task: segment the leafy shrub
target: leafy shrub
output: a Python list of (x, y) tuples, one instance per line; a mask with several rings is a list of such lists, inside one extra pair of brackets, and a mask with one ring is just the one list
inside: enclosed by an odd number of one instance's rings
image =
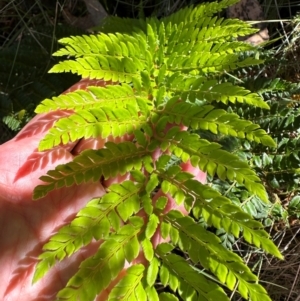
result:
[[(57, 110), (70, 110), (70, 115), (57, 121), (41, 141), (38, 149), (42, 151), (83, 138), (114, 139), (127, 134), (132, 135), (133, 140), (117, 143), (107, 141), (105, 148), (84, 150), (72, 162), (58, 166), (40, 179), (46, 183), (35, 188), (33, 198), (38, 199), (55, 189), (130, 174), (130, 179), (110, 186), (103, 197), (91, 199), (70, 224), (61, 228), (45, 245), (35, 272), (34, 281), (38, 281), (55, 263), (74, 253), (94, 239), (104, 241), (94, 255), (82, 262), (78, 271), (58, 294), (57, 300), (76, 300), (84, 295), (86, 300), (93, 300), (124, 268), (125, 261), (132, 263), (138, 257), (141, 247), (147, 263), (129, 266), (125, 275), (111, 292), (110, 300), (130, 298), (134, 300), (178, 300), (178, 295), (185, 300), (229, 300), (221, 286), (228, 287), (231, 291), (237, 288), (242, 297), (253, 300), (271, 300), (257, 278), (239, 256), (224, 247), (218, 237), (206, 229), (198, 219), (203, 218), (206, 224), (237, 238), (242, 234), (247, 242), (277, 257), (283, 258), (268, 236), (262, 224), (243, 211), (239, 205), (199, 179), (196, 175), (201, 170), (221, 181), (235, 181), (247, 192), (268, 204), (268, 195), (259, 178), (244, 159), (201, 136), (203, 131), (253, 142), (273, 149), (276, 145), (274, 140), (257, 124), (224, 109), (219, 105), (242, 104), (250, 106), (257, 110), (268, 110), (269, 106), (258, 94), (227, 80), (224, 73), (259, 64), (261, 60), (246, 54), (257, 49), (236, 39), (256, 31), (240, 20), (226, 20), (213, 17), (215, 13), (238, 1), (224, 0), (185, 9), (162, 19), (153, 18), (138, 20), (111, 18), (105, 23), (101, 34), (66, 38), (59, 40), (65, 47), (55, 52), (56, 56), (76, 57), (61, 62), (52, 68), (51, 72), (73, 72), (85, 78), (111, 81), (105, 87), (92, 86), (43, 101), (36, 109), (37, 114)], [(159, 294), (153, 287), (158, 276), (163, 286), (169, 286), (171, 293), (164, 292)], [(214, 276), (206, 277), (192, 266), (199, 264)], [(151, 240), (157, 234), (166, 241), (154, 247)], [(186, 260), (174, 252), (175, 246), (187, 253), (190, 259)], [(139, 214), (142, 210), (148, 218), (142, 219)], [(192, 214), (184, 216), (188, 210)]]

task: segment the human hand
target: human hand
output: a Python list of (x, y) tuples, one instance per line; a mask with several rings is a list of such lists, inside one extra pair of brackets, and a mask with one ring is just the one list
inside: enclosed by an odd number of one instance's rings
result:
[(42, 279), (33, 285), (31, 283), (35, 265), (37, 261), (37, 257), (41, 252), (42, 246), (58, 228), (74, 218), (75, 214), (83, 207), (88, 200), (94, 197), (103, 195), (105, 191), (100, 183), (84, 184), (71, 189), (65, 188), (54, 191), (44, 198), (36, 202), (32, 201), (32, 192), (35, 186), (41, 184), (39, 177), (59, 164), (65, 163), (72, 160), (73, 156), (72, 151), (74, 144), (72, 144), (42, 153), (36, 152), (39, 141), (56, 119), (67, 114), (66, 112), (53, 112), (47, 115), (37, 116), (12, 140), (0, 146), (0, 247), (1, 251), (0, 260), (1, 271), (0, 276), (0, 300), (14, 301), (23, 300), (41, 301), (46, 300), (53, 300), (58, 290), (62, 288), (77, 269), (81, 261), (95, 251), (95, 245), (85, 248), (72, 257), (57, 265)]
[[(1, 268), (0, 279), (0, 300), (9, 301), (27, 300), (38, 301), (54, 300), (58, 291), (65, 286), (69, 278), (76, 272), (81, 261), (93, 254), (99, 246), (99, 242), (94, 242), (88, 246), (83, 248), (71, 257), (57, 264), (40, 280), (36, 284), (31, 284), (38, 255), (41, 253), (43, 244), (62, 226), (71, 221), (79, 210), (91, 199), (95, 197), (101, 197), (105, 192), (105, 186), (109, 186), (113, 182), (121, 182), (125, 177), (120, 177), (106, 181), (59, 189), (51, 192), (44, 198), (37, 201), (32, 201), (32, 194), (34, 187), (43, 183), (38, 178), (58, 165), (71, 161), (75, 155), (88, 148), (102, 148), (107, 140), (101, 139), (90, 139), (78, 141), (64, 146), (60, 146), (45, 152), (37, 152), (38, 143), (56, 120), (69, 114), (67, 111), (58, 111), (37, 116), (12, 140), (0, 146), (0, 245), (1, 250), (0, 261)], [(189, 171), (195, 174), (200, 181), (205, 181), (205, 174), (194, 168), (188, 163), (182, 165), (183, 170)], [(125, 268), (111, 285), (97, 297), (97, 300), (105, 300), (112, 286), (127, 272)], [(169, 196), (169, 203), (165, 210), (178, 209), (185, 213), (184, 207), (178, 207)], [(152, 243), (155, 246), (163, 240), (157, 232), (153, 237)], [(131, 136), (127, 136), (117, 139), (107, 138), (114, 141), (131, 140)], [(146, 263), (142, 253), (134, 263)], [(160, 190), (154, 200), (161, 194)], [(155, 156), (160, 156), (158, 151)]]

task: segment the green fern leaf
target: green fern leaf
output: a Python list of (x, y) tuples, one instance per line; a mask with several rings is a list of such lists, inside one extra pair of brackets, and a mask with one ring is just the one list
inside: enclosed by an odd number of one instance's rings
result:
[[(40, 260), (35, 270), (35, 274), (33, 278), (33, 282), (37, 281), (58, 261), (70, 256), (82, 247), (91, 243), (92, 239), (100, 240), (107, 237), (111, 229), (118, 231), (122, 222), (126, 222), (133, 213), (137, 213), (140, 208), (138, 194), (140, 189), (140, 185), (135, 185), (130, 181), (126, 181), (121, 184), (113, 184), (108, 189), (108, 193), (101, 198), (93, 199), (82, 209), (78, 213), (73, 221), (69, 224), (63, 227), (49, 239), (51, 240), (43, 246), (43, 252), (39, 257)], [(127, 260), (130, 262), (137, 257), (136, 250), (139, 250), (139, 244), (135, 236), (129, 245), (124, 249)], [(116, 222), (112, 217), (116, 217)]]
[(240, 119), (238, 115), (233, 113), (228, 113), (224, 110), (220, 109), (215, 109), (213, 105), (199, 106), (185, 102), (179, 102), (174, 98), (176, 102), (173, 100), (167, 103), (163, 112), (168, 116), (170, 116), (168, 122), (170, 123), (183, 124), (194, 129), (208, 130), (215, 134), (231, 135), (235, 137), (243, 138), (247, 138), (266, 145), (270, 147), (274, 147), (277, 145), (273, 140), (264, 130), (260, 129), (259, 125), (253, 124), (251, 121)]
[(124, 34), (118, 34), (120, 33), (105, 35), (106, 34), (91, 35), (89, 36), (85, 35), (81, 36), (64, 38), (59, 40), (59, 44), (60, 43), (67, 46), (64, 48), (62, 48), (53, 54), (55, 56), (75, 56), (73, 57), (104, 55), (108, 56), (129, 57), (138, 57), (142, 59), (147, 49), (146, 37), (140, 31), (138, 34), (134, 33), (130, 35)]
[(179, 301), (179, 299), (174, 295), (170, 293), (168, 293), (164, 292), (160, 294), (159, 297), (159, 301)]
[[(239, 0), (222, 0), (184, 9), (168, 17), (139, 20), (123, 20), (113, 17), (104, 22), (102, 33), (88, 36), (65, 38), (59, 41), (64, 46), (54, 55), (69, 57), (52, 68), (50, 72), (63, 72), (70, 71), (85, 78), (109, 80), (116, 84), (103, 87), (93, 87), (45, 100), (37, 109), (38, 113), (60, 110), (70, 110), (70, 116), (57, 121), (40, 143), (39, 150), (43, 150), (85, 138), (109, 139), (127, 134), (134, 134), (133, 142), (107, 143), (103, 149), (84, 151), (67, 164), (57, 166), (40, 179), (46, 183), (34, 189), (34, 199), (45, 197), (52, 190), (110, 178), (129, 173), (134, 180), (111, 185), (104, 196), (90, 201), (69, 225), (62, 227), (44, 246), (33, 280), (38, 281), (58, 261), (70, 256), (93, 240), (104, 240), (94, 255), (82, 262), (77, 272), (57, 295), (57, 300), (92, 300), (112, 283), (125, 267), (125, 262), (134, 262), (142, 250), (147, 267), (140, 265), (129, 267), (127, 273), (111, 291), (109, 300), (178, 300), (177, 296), (184, 300), (229, 300), (219, 284), (224, 284), (231, 290), (237, 289), (245, 299), (270, 301), (265, 290), (257, 282), (257, 278), (238, 256), (223, 247), (219, 238), (189, 218), (175, 212), (166, 213), (171, 196), (177, 205), (192, 211), (194, 217), (201, 218), (209, 226), (213, 226), (237, 238), (242, 234), (247, 242), (277, 257), (282, 258), (277, 248), (270, 240), (262, 225), (230, 200), (208, 185), (201, 184), (191, 173), (183, 172), (178, 163), (190, 161), (192, 165), (223, 181), (238, 183), (267, 203), (268, 199), (266, 191), (259, 178), (247, 163), (218, 144), (204, 139), (206, 132), (245, 139), (263, 144), (270, 148), (276, 146), (272, 138), (267, 135), (268, 130), (276, 127), (275, 121), (268, 127), (262, 122), (244, 116), (262, 116), (271, 103), (271, 114), (278, 114), (272, 103), (263, 100), (268, 91), (261, 86), (256, 89), (257, 93), (251, 92), (247, 85), (237, 86), (224, 75), (228, 72), (237, 72), (242, 67), (260, 64), (257, 48), (236, 39), (255, 32), (251, 25), (239, 20), (226, 20), (213, 16), (217, 12)], [(181, 257), (172, 253), (176, 244), (187, 254), (195, 264), (200, 264), (217, 277), (212, 280), (192, 266)], [(159, 295), (153, 287), (159, 276), (162, 286), (168, 286), (175, 294), (163, 293)], [(283, 115), (279, 128), (293, 124), (299, 115)], [(160, 244), (155, 250), (151, 240), (160, 234), (162, 238), (171, 240), (172, 244)], [(237, 107), (237, 114), (226, 112), (229, 103)], [(268, 153), (264, 158), (266, 162), (276, 157)], [(135, 216), (142, 208), (145, 214), (143, 218)], [(157, 190), (164, 195), (152, 199)], [(201, 136), (188, 130), (200, 130)], [(278, 91), (282, 91), (279, 84), (274, 82)], [(238, 108), (250, 108), (241, 112)]]
[(135, 93), (131, 86), (126, 84), (122, 84), (122, 86), (118, 85), (114, 85), (103, 87), (95, 87), (91, 86), (86, 89), (89, 91), (84, 91), (80, 90), (66, 94), (67, 95), (63, 94), (57, 97), (53, 97), (52, 101), (51, 99), (46, 99), (36, 108), (35, 113), (45, 113), (50, 111), (61, 110), (65, 109), (70, 110), (79, 111), (83, 109), (90, 110), (88, 109), (105, 107), (122, 108), (127, 107), (129, 104), (132, 105), (137, 102), (137, 97), (145, 102), (148, 106), (150, 102), (146, 100), (147, 96), (146, 94), (140, 93), (139, 94)]
[(202, 139), (196, 134), (191, 134), (187, 132), (182, 132), (177, 128), (174, 127), (168, 132), (163, 140), (169, 143), (168, 148), (169, 150), (184, 161), (191, 159), (193, 166), (199, 166), (200, 170), (207, 171), (212, 177), (216, 174), (222, 179), (226, 178), (232, 181), (235, 180), (239, 183), (244, 185), (251, 192), (259, 196), (263, 200), (267, 202), (268, 198), (265, 190), (258, 177), (253, 170), (250, 169), (247, 163), (242, 161), (236, 156), (226, 151), (222, 150), (220, 145), (216, 143), (211, 143), (206, 140)]
[[(167, 63), (167, 70), (174, 72), (190, 73), (194, 71), (198, 74), (202, 75), (208, 73), (212, 73), (219, 72), (225, 69), (230, 70), (262, 63), (262, 61), (250, 58), (242, 59), (238, 52), (233, 53), (229, 53), (226, 51), (216, 52), (212, 52), (210, 49), (205, 51), (201, 50), (197, 44), (196, 48), (193, 53), (191, 57), (181, 53), (176, 48), (168, 50), (171, 54), (166, 57)], [(235, 42), (234, 44), (231, 46), (235, 46)]]
[(154, 251), (153, 246), (150, 240), (146, 238), (142, 240), (141, 244), (143, 251), (145, 257), (147, 261), (151, 262), (153, 260), (154, 256)]
[(150, 154), (148, 150), (137, 146), (131, 142), (124, 142), (116, 144), (107, 141), (105, 149), (93, 150), (86, 150), (79, 155), (71, 162), (64, 165), (58, 165), (54, 170), (48, 171), (47, 175), (41, 177), (40, 179), (46, 183), (45, 185), (40, 185), (36, 187), (33, 194), (33, 198), (36, 199), (45, 197), (51, 190), (67, 186), (78, 185), (90, 181), (97, 182), (102, 175), (106, 179), (110, 177), (114, 177), (118, 174), (123, 175), (133, 169), (141, 170), (142, 165), (142, 161), (147, 159), (148, 155)]
[(157, 215), (153, 214), (152, 213), (149, 217), (149, 220), (146, 226), (146, 228), (145, 232), (146, 238), (151, 239), (151, 238), (154, 234), (155, 233), (159, 223), (159, 219)]
[(97, 294), (98, 294), (108, 286), (112, 279), (115, 279), (124, 267), (126, 258), (124, 248), (131, 242), (133, 238), (137, 236), (141, 228), (143, 221), (139, 218), (135, 218), (135, 220), (132, 219), (132, 224), (124, 225), (116, 234), (111, 234), (109, 238), (103, 243), (95, 254), (82, 262), (77, 273), (71, 278), (67, 284), (66, 288), (62, 289), (57, 295), (57, 301), (78, 300), (93, 301)]
[[(197, 225), (194, 220), (188, 217), (183, 217), (183, 215), (174, 211), (167, 215), (171, 218), (171, 223), (180, 233), (180, 238), (179, 245), (183, 251), (187, 251), (190, 257), (196, 265), (199, 261), (203, 267), (215, 274), (220, 281), (228, 286), (232, 290), (238, 282), (238, 286), (245, 287), (249, 293), (251, 300), (259, 299), (263, 294), (265, 300), (272, 300), (267, 297), (267, 293), (260, 285), (256, 284), (257, 278), (243, 262), (240, 257), (227, 249), (220, 243), (220, 239), (212, 233), (204, 229), (201, 225)], [(245, 294), (242, 289), (241, 293), (245, 298)]]
[[(245, 25), (243, 21), (237, 20), (224, 19), (215, 17), (203, 16), (202, 19), (197, 22), (195, 20), (186, 24), (182, 22), (178, 24), (168, 24), (165, 28), (166, 38), (168, 42), (166, 46), (167, 54), (177, 53), (181, 56), (181, 52), (177, 51), (177, 46), (181, 46), (184, 43), (190, 41), (191, 43), (191, 49), (196, 51), (204, 48), (195, 44), (201, 40), (205, 43), (229, 43), (233, 41), (233, 37), (248, 35), (255, 33), (257, 30)], [(216, 54), (217, 49), (221, 49), (223, 48), (215, 47), (211, 54)], [(253, 45), (248, 48), (245, 49), (248, 49), (254, 50)], [(225, 57), (227, 52), (222, 52)], [(193, 49), (194, 44), (197, 48)]]
[[(180, 296), (185, 300), (192, 298), (201, 298), (208, 301), (223, 300), (229, 300), (224, 291), (214, 282), (209, 280), (191, 267), (184, 258), (174, 254), (165, 254), (159, 245), (156, 250), (156, 254), (158, 255), (162, 262), (162, 267), (164, 267), (164, 274), (161, 273), (163, 279), (168, 279), (168, 283), (173, 291), (177, 291)], [(167, 281), (162, 281), (165, 283)]]
[(174, 93), (180, 97), (184, 101), (188, 99), (190, 101), (195, 102), (196, 99), (203, 100), (208, 102), (217, 101), (226, 104), (230, 102), (234, 104), (237, 103), (247, 103), (247, 104), (262, 108), (269, 109), (268, 105), (258, 94), (252, 93), (248, 90), (242, 87), (236, 86), (229, 82), (222, 83), (218, 83), (217, 80), (207, 80), (205, 77), (185, 79), (185, 77), (176, 73), (167, 80), (167, 84)]
[[(224, 228), (226, 232), (231, 233), (236, 237), (239, 237), (239, 234), (242, 229), (247, 233), (244, 237), (246, 241), (265, 250), (271, 254), (283, 260), (283, 257), (278, 250), (274, 243), (268, 238), (269, 236), (267, 232), (263, 230), (263, 225), (259, 222), (254, 220), (238, 206), (233, 204), (230, 200), (222, 196), (216, 191), (194, 180), (188, 180), (183, 184), (186, 186), (185, 191), (192, 189), (198, 192), (192, 196), (197, 199), (194, 205), (194, 212), (197, 217), (200, 213), (209, 225), (212, 225), (217, 228)], [(211, 199), (208, 203), (205, 199)]]
[(50, 73), (72, 72), (74, 74), (78, 74), (84, 78), (99, 79), (104, 79), (105, 81), (122, 82), (129, 83), (135, 81), (140, 81), (140, 74), (137, 66), (139, 61), (136, 59), (127, 58), (127, 57), (120, 59), (112, 57), (113, 58), (109, 58), (102, 56), (93, 57), (79, 58), (74, 61), (72, 60), (67, 60), (59, 63), (49, 70)]
[(73, 37), (60, 40), (61, 43), (67, 46), (54, 54), (58, 56), (69, 55), (76, 57), (75, 61), (68, 60), (61, 62), (53, 67), (49, 72), (63, 72), (70, 71), (78, 74), (84, 77), (108, 80), (115, 82), (129, 83), (133, 82), (140, 87), (140, 71), (144, 70), (147, 65), (152, 64), (152, 56), (147, 44), (146, 37), (141, 33), (132, 35), (112, 34), (108, 35), (100, 34), (96, 36)]
[(143, 300), (147, 301), (147, 296), (142, 284), (141, 281), (143, 277), (144, 270), (144, 266), (140, 264), (131, 266), (127, 269), (126, 274), (112, 290), (110, 293), (107, 301), (117, 301), (121, 300), (125, 301), (130, 300), (136, 301)]
[(148, 268), (147, 269), (147, 275), (146, 279), (147, 283), (149, 286), (150, 287), (154, 286), (156, 280), (158, 275), (159, 270), (160, 262), (155, 256), (150, 263)]
[(151, 286), (147, 286), (145, 290), (147, 294), (148, 300), (158, 301), (160, 300), (159, 297), (158, 293), (154, 286), (150, 287)]
[[(191, 22), (200, 22), (203, 17), (211, 16), (216, 13), (221, 11), (231, 5), (235, 4), (239, 0), (224, 0), (219, 2), (206, 3), (195, 7), (191, 6), (185, 8), (180, 10), (173, 14), (167, 17), (162, 18), (161, 21), (166, 25), (172, 25), (182, 23), (187, 24)], [(131, 34), (135, 32), (146, 32), (147, 23), (159, 22), (156, 18), (139, 19), (121, 18), (113, 16), (108, 16), (110, 17), (106, 18), (101, 26), (95, 28), (96, 30), (99, 29), (99, 32), (112, 33), (118, 32), (123, 33), (129, 33)]]
[[(185, 194), (186, 200), (190, 199), (195, 200), (193, 207), (194, 215), (199, 217), (201, 214), (209, 225), (212, 225), (218, 229), (224, 228), (226, 232), (231, 233), (238, 238), (242, 229), (248, 234), (244, 237), (248, 242), (262, 248), (271, 254), (279, 258), (283, 258), (274, 243), (268, 239), (268, 233), (263, 230), (262, 224), (257, 221), (252, 220), (251, 216), (246, 213), (238, 206), (232, 203), (228, 198), (221, 196), (219, 192), (195, 180), (188, 177), (188, 173), (184, 172), (181, 172), (179, 166), (173, 167), (161, 174), (163, 180), (162, 187), (164, 193), (169, 193), (173, 198), (180, 189)], [(177, 243), (179, 234), (177, 230), (173, 231), (173, 229), (165, 226), (163, 230), (165, 238), (169, 233), (173, 242)]]
[(147, 120), (147, 116), (138, 116), (138, 112), (136, 107), (128, 103), (126, 110), (125, 108), (112, 108), (110, 107), (94, 108), (87, 110), (80, 110), (68, 117), (59, 119), (40, 142), (39, 147), (39, 151), (50, 149), (58, 145), (76, 141), (82, 138), (98, 138), (96, 137), (106, 138), (111, 135), (114, 137), (120, 137), (132, 133), (143, 125)]

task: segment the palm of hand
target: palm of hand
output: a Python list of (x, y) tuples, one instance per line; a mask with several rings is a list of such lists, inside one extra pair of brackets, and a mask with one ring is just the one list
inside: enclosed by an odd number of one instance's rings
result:
[(57, 265), (40, 281), (33, 285), (31, 283), (35, 265), (37, 261), (37, 257), (41, 252), (42, 246), (58, 228), (72, 219), (79, 209), (83, 207), (87, 201), (96, 196), (101, 196), (105, 191), (100, 183), (88, 184), (78, 186), (73, 189), (62, 189), (52, 192), (46, 198), (36, 202), (32, 202), (32, 191), (40, 182), (38, 178), (57, 165), (72, 160), (71, 148), (75, 145), (69, 145), (64, 148), (60, 147), (42, 154), (37, 152), (38, 142), (57, 117), (66, 113), (58, 112), (42, 116), (35, 117), (22, 131), (17, 137), (1, 146), (0, 171), (0, 244), (1, 251), (0, 262), (1, 269), (0, 278), (0, 300), (7, 300), (11, 301), (24, 300), (40, 301), (45, 300), (53, 300), (56, 294), (66, 283), (70, 276), (74, 274), (80, 262), (93, 251), (93, 246), (84, 249), (73, 257)]

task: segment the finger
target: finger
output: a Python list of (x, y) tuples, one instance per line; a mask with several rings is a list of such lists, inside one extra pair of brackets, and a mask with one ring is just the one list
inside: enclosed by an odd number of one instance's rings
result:
[[(73, 111), (65, 111), (52, 112), (35, 116), (20, 132), (14, 139), (0, 146), (0, 150), (2, 154), (0, 161), (0, 191), (6, 189), (10, 200), (20, 200), (17, 194), (21, 195), (23, 199), (31, 194), (31, 190), (36, 186), (41, 184), (38, 178), (49, 170), (55, 168), (58, 164), (62, 164), (71, 161), (73, 157), (70, 153), (78, 142), (78, 141), (64, 145), (60, 145), (50, 150), (42, 152), (37, 151), (39, 143), (46, 133), (54, 124), (58, 119), (69, 116)], [(69, 89), (69, 91), (85, 88), (91, 84), (103, 86), (106, 85), (106, 81), (96, 80), (92, 81), (85, 79)], [(83, 150), (84, 146), (79, 146), (78, 150)], [(32, 185), (27, 185), (29, 181)], [(98, 141), (94, 140), (94, 144)], [(87, 144), (85, 147), (88, 148)]]
[(188, 172), (195, 176), (193, 177), (200, 182), (200, 183), (205, 184), (207, 180), (207, 173), (202, 171), (198, 166), (194, 167), (191, 163), (189, 159), (186, 163), (182, 162), (180, 165), (182, 169), (182, 171)]
[(94, 79), (84, 78), (72, 86), (64, 92), (62, 93), (64, 94), (72, 92), (79, 90), (88, 90), (86, 89), (90, 86), (95, 86), (104, 87), (107, 85), (109, 85), (118, 84), (115, 82), (110, 81), (112, 80), (106, 81), (102, 79)]

